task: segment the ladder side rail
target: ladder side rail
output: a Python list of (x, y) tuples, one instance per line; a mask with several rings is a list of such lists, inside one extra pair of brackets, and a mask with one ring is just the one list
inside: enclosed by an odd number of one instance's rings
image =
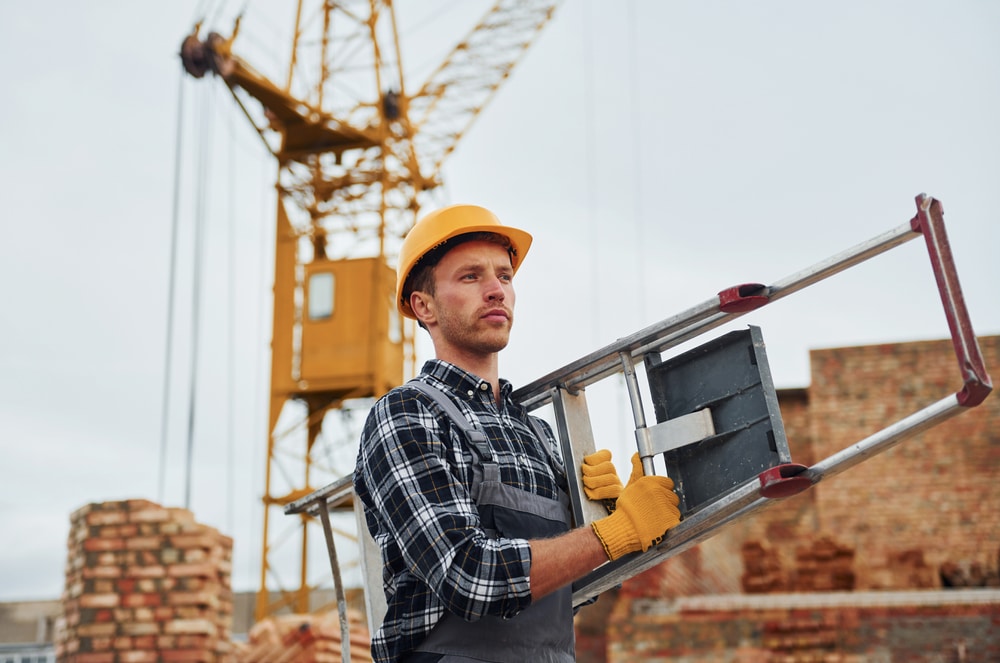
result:
[[(599, 594), (685, 550), (717, 533), (721, 527), (738, 518), (750, 515), (781, 500), (760, 496), (760, 482), (753, 480), (742, 485), (720, 499), (688, 517), (669, 532), (662, 543), (644, 554), (634, 553), (619, 564), (607, 564), (594, 571), (574, 586), (573, 605), (578, 605)], [(895, 446), (906, 439), (921, 433), (966, 410), (957, 395), (953, 394), (932, 404), (817, 463), (803, 472), (812, 485), (838, 474)]]
[(333, 580), (335, 585), (335, 594), (337, 603), (342, 649), (342, 662), (347, 663), (351, 662), (349, 619), (347, 605), (342, 576), (341, 572), (329, 514), (329, 508), (324, 499), (318, 498), (316, 502), (319, 509), (319, 513), (323, 528)]
[(943, 207), (939, 201), (921, 193), (916, 198), (918, 212), (911, 222), (913, 228), (924, 235), (929, 256), (963, 379), (963, 388), (958, 394), (959, 402), (966, 407), (974, 407), (983, 401), (992, 389), (992, 382), (987, 372), (982, 354), (969, 317), (943, 220)]
[(360, 500), (355, 499), (354, 508), (359, 548), (363, 587), (363, 596), (368, 625), (372, 635), (384, 619), (388, 608), (387, 601), (383, 587), (383, 563), (380, 549), (368, 529), (365, 515)]
[[(908, 222), (767, 286), (756, 284), (746, 284), (732, 288), (679, 314), (672, 316), (612, 343), (586, 356), (548, 374), (514, 392), (513, 397), (530, 410), (549, 404), (551, 397), (551, 388), (560, 387), (573, 392), (621, 371), (620, 353), (625, 352), (636, 358), (652, 352), (662, 352), (713, 328), (717, 327), (746, 313), (836, 274), (918, 237), (921, 233)], [(740, 297), (753, 298), (755, 303), (749, 307), (731, 306), (732, 299)]]
[[(594, 452), (596, 447), (585, 391), (581, 390), (572, 393), (562, 389), (553, 389), (552, 400), (556, 433), (565, 467), (570, 468), (580, 468), (585, 456)], [(603, 503), (591, 500), (586, 497), (581, 472), (568, 472), (566, 477), (569, 487), (569, 496), (574, 525), (580, 527), (608, 514)]]

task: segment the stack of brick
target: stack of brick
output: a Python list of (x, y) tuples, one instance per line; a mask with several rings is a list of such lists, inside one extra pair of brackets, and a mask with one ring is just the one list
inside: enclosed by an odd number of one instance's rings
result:
[(796, 576), (792, 590), (803, 592), (850, 591), (855, 588), (854, 549), (840, 545), (827, 536), (815, 541), (811, 546), (798, 548), (796, 554)]
[(820, 619), (799, 619), (766, 622), (762, 630), (762, 646), (771, 652), (767, 663), (843, 663), (849, 659), (838, 651), (839, 645), (838, 626), (836, 622)]
[(946, 561), (939, 568), (938, 572), (942, 588), (996, 587), (1000, 587), (1000, 575), (998, 571), (986, 568), (981, 564), (975, 562), (969, 563), (958, 563)]
[(65, 588), (63, 598), (64, 620), (55, 646), (59, 663), (229, 663), (233, 662), (230, 630), (232, 621), (231, 563), (232, 539), (207, 526), (197, 523), (189, 510), (162, 507), (145, 499), (88, 504), (71, 515)]
[[(236, 644), (236, 658), (241, 663), (339, 663), (342, 659), (342, 641), (339, 617), (334, 613), (286, 615), (267, 618), (255, 624), (248, 633), (248, 643)], [(371, 663), (370, 640), (367, 629), (359, 623), (360, 619), (356, 618), (349, 620), (350, 661)]]
[(785, 591), (785, 582), (777, 552), (766, 547), (758, 541), (745, 541), (741, 549), (744, 572), (741, 578), (741, 583), (744, 593), (771, 593)]
[(886, 588), (919, 589), (931, 589), (937, 587), (938, 583), (934, 570), (926, 563), (923, 551), (918, 549), (890, 553), (889, 558), (888, 570), (892, 575), (892, 583)]

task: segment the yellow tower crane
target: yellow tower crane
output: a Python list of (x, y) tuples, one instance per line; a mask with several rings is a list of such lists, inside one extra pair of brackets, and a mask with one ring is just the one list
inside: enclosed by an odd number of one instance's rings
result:
[[(186, 72), (199, 79), (210, 73), (220, 77), (278, 162), (273, 324), (262, 564), (255, 613), (258, 620), (284, 610), (309, 613), (308, 553), (310, 517), (302, 515), (297, 586), (279, 588), (276, 600), (268, 586), (281, 583), (273, 557), (276, 548), (274, 510), (314, 490), (313, 473), (321, 461), (313, 453), (326, 415), (351, 399), (381, 396), (414, 369), (413, 326), (397, 317), (394, 301), (394, 263), (399, 244), (413, 223), (426, 193), (441, 185), (442, 164), (554, 14), (560, 0), (498, 0), (414, 93), (405, 80), (396, 11), (392, 0), (298, 0), (286, 81), (277, 84), (236, 54), (239, 18), (228, 38), (213, 32), (202, 38), (200, 24), (182, 41), (181, 56)], [(293, 401), (304, 411), (305, 449), (299, 439), (276, 430), (283, 411)]]

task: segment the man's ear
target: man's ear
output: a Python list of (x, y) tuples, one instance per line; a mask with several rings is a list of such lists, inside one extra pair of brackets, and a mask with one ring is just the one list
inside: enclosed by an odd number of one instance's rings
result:
[(425, 292), (419, 291), (415, 291), (410, 294), (409, 302), (412, 310), (418, 321), (426, 325), (436, 319), (436, 316), (433, 297)]

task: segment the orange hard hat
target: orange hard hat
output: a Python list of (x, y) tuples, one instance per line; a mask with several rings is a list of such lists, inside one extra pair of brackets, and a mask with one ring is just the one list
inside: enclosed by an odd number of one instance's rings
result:
[(449, 206), (430, 212), (413, 226), (405, 237), (400, 252), (397, 270), (396, 291), (396, 302), (400, 313), (406, 317), (415, 318), (408, 300), (404, 299), (403, 288), (412, 269), (423, 256), (450, 239), (463, 234), (477, 232), (493, 232), (508, 238), (511, 245), (511, 263), (515, 274), (532, 243), (532, 236), (525, 231), (501, 224), (495, 214), (480, 206), (459, 204)]

